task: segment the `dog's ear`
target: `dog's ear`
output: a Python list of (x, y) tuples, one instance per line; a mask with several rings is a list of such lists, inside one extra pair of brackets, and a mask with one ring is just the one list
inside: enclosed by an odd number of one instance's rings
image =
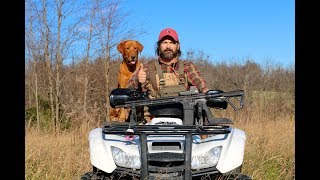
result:
[(140, 42), (136, 41), (137, 43), (139, 52), (141, 53), (144, 47)]
[(123, 48), (126, 41), (121, 41), (123, 42), (120, 42), (117, 46), (118, 51), (122, 54), (124, 54), (124, 48)]

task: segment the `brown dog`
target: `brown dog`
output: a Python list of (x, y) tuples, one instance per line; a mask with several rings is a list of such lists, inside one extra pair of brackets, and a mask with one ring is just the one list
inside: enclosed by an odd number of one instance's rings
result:
[[(143, 45), (138, 42), (139, 41), (133, 40), (125, 40), (121, 42), (117, 45), (117, 47), (118, 51), (122, 54), (123, 60), (121, 64), (120, 65), (118, 76), (118, 88), (125, 88), (132, 75), (137, 72), (141, 64), (138, 60), (139, 53), (141, 53), (143, 49)], [(126, 122), (124, 121), (128, 118), (128, 114), (129, 114), (127, 110), (123, 108), (115, 108), (111, 110), (110, 115), (110, 120), (113, 121)]]

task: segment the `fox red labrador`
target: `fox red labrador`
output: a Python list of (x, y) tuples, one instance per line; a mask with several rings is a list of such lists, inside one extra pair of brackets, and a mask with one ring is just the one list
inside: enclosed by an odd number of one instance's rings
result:
[[(137, 73), (141, 64), (138, 59), (139, 55), (139, 53), (141, 53), (143, 49), (143, 45), (139, 42), (136, 40), (125, 40), (121, 42), (117, 45), (117, 47), (118, 51), (122, 54), (123, 60), (120, 66), (118, 74), (118, 87), (120, 88), (124, 88), (126, 87), (128, 82), (134, 73)], [(125, 122), (126, 119), (128, 119), (128, 114), (129, 114), (128, 110), (127, 110), (123, 108), (113, 108), (110, 113), (110, 120), (112, 121)]]

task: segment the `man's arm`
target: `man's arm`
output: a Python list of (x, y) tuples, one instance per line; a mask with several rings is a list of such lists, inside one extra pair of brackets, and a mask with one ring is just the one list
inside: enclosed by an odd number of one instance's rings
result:
[(186, 72), (188, 79), (188, 80), (190, 83), (198, 88), (200, 92), (204, 93), (208, 91), (209, 90), (207, 86), (207, 84), (203, 77), (200, 73), (196, 67), (194, 63), (190, 62), (186, 62), (184, 67), (184, 71)]
[(133, 74), (133, 75), (129, 80), (127, 84), (127, 87), (130, 88), (138, 89), (139, 85), (138, 76), (139, 73), (137, 73)]

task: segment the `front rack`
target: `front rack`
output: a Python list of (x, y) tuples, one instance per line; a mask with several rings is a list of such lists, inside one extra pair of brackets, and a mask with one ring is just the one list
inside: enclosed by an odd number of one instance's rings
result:
[(212, 125), (205, 126), (201, 125), (156, 125), (158, 126), (152, 125), (141, 125), (131, 126), (131, 127), (125, 124), (107, 124), (107, 123), (103, 125), (102, 132), (105, 134), (111, 134), (132, 135), (139, 135), (143, 133), (143, 134), (150, 135), (168, 135), (168, 131), (170, 131), (170, 135), (184, 135), (188, 133), (192, 135), (209, 134), (225, 134), (230, 132), (230, 126)]

